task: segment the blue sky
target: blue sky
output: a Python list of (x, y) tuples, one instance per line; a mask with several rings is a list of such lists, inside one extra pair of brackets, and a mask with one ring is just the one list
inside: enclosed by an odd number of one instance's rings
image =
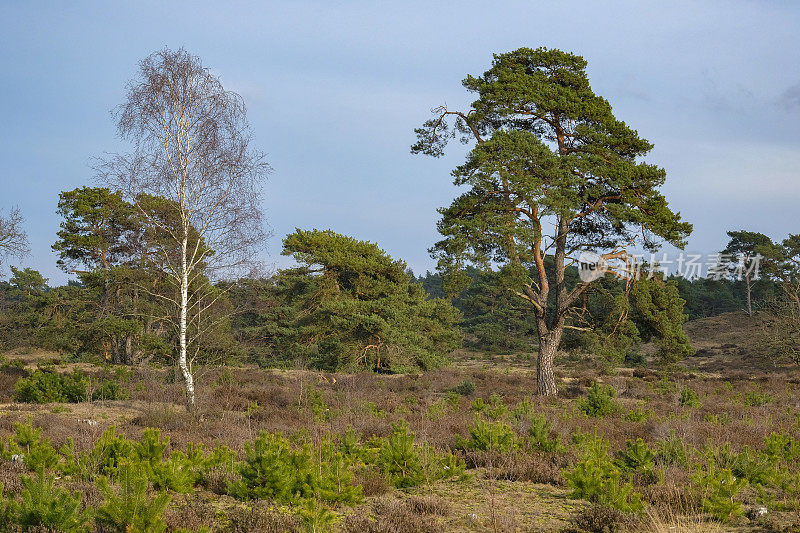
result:
[(648, 160), (667, 168), (666, 193), (673, 206), (696, 227), (687, 249), (709, 254), (725, 246), (725, 230), (747, 228), (778, 238), (800, 231), (800, 143), (800, 2), (578, 2), (46, 2), (0, 0), (0, 211), (18, 204), (26, 218), (32, 251), (26, 262), (57, 282), (66, 280), (50, 250), (60, 221), (55, 212), (58, 192), (91, 183), (90, 158), (123, 149), (108, 111), (123, 101), (125, 83), (135, 75), (137, 62), (158, 48), (184, 46), (245, 99), (257, 146), (267, 153), (274, 172), (266, 186), (264, 206), (274, 234), (264, 258), (278, 267), (288, 263), (280, 254), (280, 238), (295, 228), (326, 228), (375, 242), (418, 272), (435, 266), (425, 250), (436, 241), (436, 207), (448, 204), (457, 192), (448, 173), (465, 154), (457, 145), (439, 160), (409, 154), (414, 128), (428, 117), (430, 108), (445, 102), (452, 107), (470, 102), (459, 80), (487, 69), (493, 54), (524, 46), (561, 48), (585, 56), (593, 89), (611, 102), (617, 115), (656, 145)]

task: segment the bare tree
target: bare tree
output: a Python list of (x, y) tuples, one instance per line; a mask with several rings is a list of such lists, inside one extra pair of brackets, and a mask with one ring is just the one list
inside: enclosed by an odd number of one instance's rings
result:
[[(220, 80), (203, 67), (200, 59), (183, 49), (172, 51), (165, 48), (140, 61), (138, 76), (128, 84), (126, 101), (116, 111), (119, 135), (134, 144), (133, 153), (113, 156), (97, 165), (100, 176), (107, 184), (120, 190), (136, 205), (147, 223), (160, 234), (154, 245), (160, 267), (175, 284), (177, 295), (158, 294), (175, 306), (179, 342), (177, 361), (185, 382), (187, 410), (194, 407), (194, 382), (190, 352), (196, 353), (201, 331), (209, 309), (217, 303), (219, 295), (206, 280), (220, 279), (247, 268), (266, 237), (260, 206), (261, 186), (270, 169), (263, 153), (250, 148), (251, 137), (244, 102), (238, 94), (224, 90)], [(166, 199), (161, 207), (153, 209), (152, 197)]]
[(16, 257), (21, 258), (30, 252), (27, 235), (22, 227), (24, 220), (18, 208), (14, 207), (9, 213), (8, 217), (0, 216), (0, 266), (2, 266), (2, 259), (9, 257)]

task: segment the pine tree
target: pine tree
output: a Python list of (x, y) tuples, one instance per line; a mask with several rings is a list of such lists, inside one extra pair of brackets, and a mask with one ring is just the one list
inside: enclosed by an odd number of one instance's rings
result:
[(426, 369), (442, 365), (448, 353), (460, 344), (460, 333), (455, 327), (460, 314), (444, 299), (427, 299), (421, 285), (411, 282), (404, 263), (393, 259), (374, 244), (327, 231), (298, 230), (284, 239), (283, 255), (292, 255), (301, 266), (279, 272), (278, 291), (284, 307), (273, 342), (276, 350), (296, 354), (313, 367), (334, 370), (371, 369), (381, 371), (406, 371), (419, 368)]
[[(479, 77), (467, 76), (462, 85), (477, 97), (468, 111), (452, 110), (444, 106), (434, 110), (434, 117), (417, 130), (418, 140), (411, 151), (439, 157), (452, 136), (474, 144), (464, 164), (453, 170), (454, 184), (469, 189), (440, 212), (442, 217), (437, 227), (443, 238), (431, 251), (439, 260), (439, 268), (450, 275), (450, 287), (455, 293), (464, 282), (463, 267), (470, 262), (486, 268), (501, 264), (510, 289), (522, 299), (535, 317), (539, 334), (537, 385), (539, 394), (556, 394), (553, 360), (574, 308), (590, 283), (567, 284), (565, 270), (581, 251), (597, 251), (607, 260), (624, 256), (626, 246), (637, 236), (644, 248), (657, 249), (660, 239), (681, 247), (692, 227), (671, 210), (659, 189), (666, 179), (665, 170), (641, 160), (654, 146), (614, 115), (610, 103), (592, 91), (586, 72), (587, 63), (582, 57), (557, 50), (523, 48), (495, 56), (491, 68)], [(553, 254), (554, 266), (548, 270), (544, 255)], [(524, 265), (535, 264), (537, 274), (531, 277)]]

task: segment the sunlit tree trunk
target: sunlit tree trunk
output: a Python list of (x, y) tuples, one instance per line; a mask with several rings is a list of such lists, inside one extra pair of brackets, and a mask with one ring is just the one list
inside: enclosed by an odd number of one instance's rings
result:
[(556, 395), (558, 391), (554, 373), (554, 361), (563, 333), (563, 324), (552, 328), (545, 333), (539, 335), (539, 350), (537, 360), (537, 393), (541, 395)]
[(182, 242), (182, 272), (180, 286), (180, 308), (179, 331), (179, 350), (178, 365), (181, 371), (185, 384), (187, 410), (193, 410), (195, 401), (194, 382), (189, 366), (187, 355), (187, 321), (189, 302), (189, 282), (187, 264), (187, 255), (188, 241), (185, 236)]

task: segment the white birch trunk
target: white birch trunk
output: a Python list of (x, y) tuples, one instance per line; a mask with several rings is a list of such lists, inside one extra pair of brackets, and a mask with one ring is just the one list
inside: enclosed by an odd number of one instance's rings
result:
[(179, 338), (180, 346), (178, 364), (184, 378), (186, 394), (186, 406), (189, 411), (193, 410), (195, 399), (193, 377), (190, 371), (187, 358), (187, 329), (188, 299), (188, 271), (187, 256), (188, 239), (185, 235), (182, 241), (181, 274), (180, 293), (181, 291), (180, 302)]

